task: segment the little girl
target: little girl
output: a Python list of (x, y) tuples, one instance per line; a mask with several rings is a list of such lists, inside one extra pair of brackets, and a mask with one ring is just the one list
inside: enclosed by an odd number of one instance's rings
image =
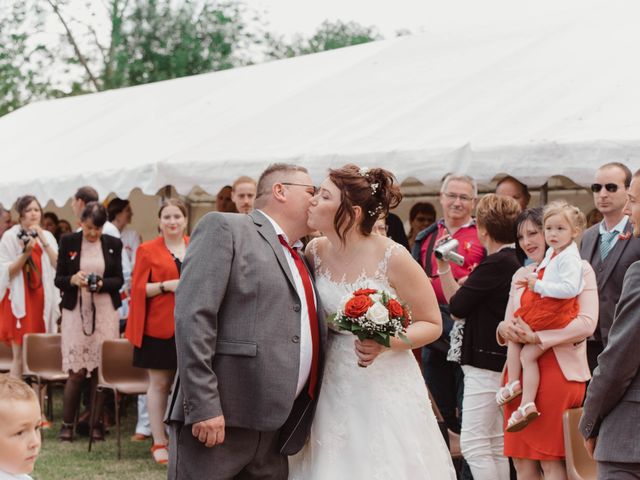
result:
[[(517, 284), (517, 288), (526, 288), (521, 297), (520, 306), (514, 313), (514, 317), (520, 317), (535, 331), (564, 328), (579, 312), (578, 296), (584, 287), (582, 261), (575, 240), (585, 227), (586, 223), (585, 217), (579, 209), (562, 201), (552, 203), (545, 207), (543, 216), (545, 240), (549, 247), (543, 260), (529, 279), (522, 280)], [(537, 360), (545, 351), (536, 344), (522, 344), (510, 341), (508, 345), (507, 358), (507, 384), (497, 392), (496, 401), (502, 406), (522, 394), (521, 405), (510, 417), (507, 424), (507, 431), (514, 432), (521, 430), (540, 415), (535, 404), (540, 378)], [(522, 370), (522, 389), (519, 378)]]

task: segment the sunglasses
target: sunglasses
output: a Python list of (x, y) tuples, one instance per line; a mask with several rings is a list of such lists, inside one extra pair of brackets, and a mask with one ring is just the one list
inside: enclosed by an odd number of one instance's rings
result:
[(591, 191), (595, 193), (597, 193), (601, 191), (603, 187), (609, 192), (614, 193), (620, 188), (617, 184), (612, 183), (602, 184), (595, 183), (590, 186)]

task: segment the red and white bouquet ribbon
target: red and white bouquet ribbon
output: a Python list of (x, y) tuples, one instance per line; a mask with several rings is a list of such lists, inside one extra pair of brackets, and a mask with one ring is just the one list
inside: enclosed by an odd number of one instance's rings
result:
[(339, 329), (351, 332), (361, 340), (371, 339), (382, 345), (389, 347), (391, 338), (396, 336), (409, 344), (406, 334), (406, 329), (411, 321), (410, 312), (396, 297), (385, 291), (370, 289), (358, 289), (345, 298), (335, 315), (332, 322)]

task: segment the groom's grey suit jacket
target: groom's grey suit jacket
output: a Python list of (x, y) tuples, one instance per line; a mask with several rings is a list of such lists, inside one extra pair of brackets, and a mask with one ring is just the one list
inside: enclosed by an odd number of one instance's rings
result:
[(580, 430), (585, 438), (598, 437), (596, 445), (595, 455), (596, 461), (607, 462), (640, 463), (640, 442), (638, 442), (638, 424), (640, 415), (640, 260), (629, 267), (625, 276), (621, 295), (618, 302), (607, 346), (598, 358), (598, 366), (595, 370), (587, 391), (587, 395), (580, 424)]
[[(249, 214), (208, 213), (197, 225), (190, 240), (176, 296), (175, 318), (178, 371), (167, 416), (167, 421), (177, 421), (189, 425), (224, 414), (226, 426), (262, 431), (280, 431), (282, 453), (291, 454), (301, 449), (308, 435), (316, 403), (304, 391), (296, 398), (300, 356), (301, 304), (283, 249), (269, 220), (259, 210)], [(317, 306), (322, 352), (326, 341), (327, 332), (318, 298)], [(320, 354), (320, 375), (324, 361)]]

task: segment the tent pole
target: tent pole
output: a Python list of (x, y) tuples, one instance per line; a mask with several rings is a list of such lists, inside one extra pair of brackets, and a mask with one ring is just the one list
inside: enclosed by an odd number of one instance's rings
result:
[(539, 202), (540, 206), (543, 206), (547, 204), (548, 200), (548, 182), (547, 182), (541, 186), (540, 191), (540, 195)]

